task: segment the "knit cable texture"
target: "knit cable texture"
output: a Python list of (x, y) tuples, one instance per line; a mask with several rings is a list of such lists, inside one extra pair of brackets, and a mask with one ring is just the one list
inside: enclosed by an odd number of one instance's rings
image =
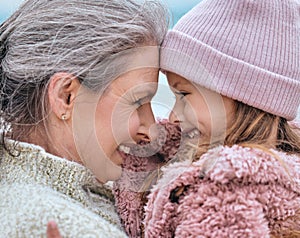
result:
[[(15, 157), (11, 155), (5, 150), (3, 150), (0, 158), (0, 222), (1, 226), (0, 231), (0, 237), (46, 237), (46, 230), (47, 222), (51, 220), (56, 221), (63, 237), (127, 237), (121, 228), (117, 214), (115, 211), (113, 197), (110, 188), (98, 183), (90, 171), (83, 166), (52, 155), (47, 153), (40, 147), (24, 143), (17, 143), (15, 148), (17, 152)], [(8, 142), (8, 148), (13, 148), (15, 142)]]

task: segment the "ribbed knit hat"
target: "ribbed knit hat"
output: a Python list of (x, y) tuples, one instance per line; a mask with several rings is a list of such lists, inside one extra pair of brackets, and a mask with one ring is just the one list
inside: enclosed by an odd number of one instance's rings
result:
[(171, 71), (185, 78), (221, 94), (249, 105), (290, 120), (295, 119), (300, 102), (300, 0), (204, 0), (183, 17), (167, 35), (161, 50), (161, 69)]

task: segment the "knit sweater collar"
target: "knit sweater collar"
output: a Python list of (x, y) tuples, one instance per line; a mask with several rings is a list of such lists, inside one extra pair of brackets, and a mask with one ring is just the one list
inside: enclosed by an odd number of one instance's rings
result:
[[(119, 220), (115, 214), (114, 216), (114, 202), (113, 195), (109, 187), (98, 182), (90, 170), (79, 164), (53, 155), (48, 153), (42, 148), (35, 145), (22, 142), (17, 142), (7, 139), (6, 144), (8, 151), (4, 149), (0, 151), (1, 155), (0, 160), (0, 183), (4, 184), (25, 183), (35, 184), (48, 187), (73, 199), (81, 203), (86, 207), (96, 213), (113, 223), (119, 226)], [(7, 151), (14, 152), (11, 154)], [(104, 210), (111, 210), (107, 212)]]

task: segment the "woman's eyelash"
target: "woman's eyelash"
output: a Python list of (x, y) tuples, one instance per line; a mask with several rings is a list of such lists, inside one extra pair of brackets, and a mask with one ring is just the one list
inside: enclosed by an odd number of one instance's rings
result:
[(152, 98), (146, 97), (142, 97), (144, 98), (135, 99), (135, 102), (134, 100), (133, 104), (138, 106), (139, 107), (152, 100), (150, 99)]
[(139, 99), (135, 101), (134, 104), (138, 106), (142, 106), (143, 104), (143, 103), (142, 99)]
[(132, 99), (132, 104), (137, 106), (139, 107), (149, 102), (151, 102), (151, 101), (153, 97), (152, 95), (147, 95), (147, 96), (139, 98), (135, 97), (132, 98), (131, 101)]

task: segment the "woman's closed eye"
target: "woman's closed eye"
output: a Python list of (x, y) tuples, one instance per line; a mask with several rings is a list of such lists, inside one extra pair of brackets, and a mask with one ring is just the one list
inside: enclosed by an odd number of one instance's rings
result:
[(133, 101), (133, 105), (134, 105), (138, 108), (147, 103), (151, 102), (152, 96), (145, 96), (147, 97), (135, 98)]
[(135, 101), (134, 100), (134, 105), (138, 106), (136, 107), (141, 107), (144, 103), (142, 98), (139, 99)]

